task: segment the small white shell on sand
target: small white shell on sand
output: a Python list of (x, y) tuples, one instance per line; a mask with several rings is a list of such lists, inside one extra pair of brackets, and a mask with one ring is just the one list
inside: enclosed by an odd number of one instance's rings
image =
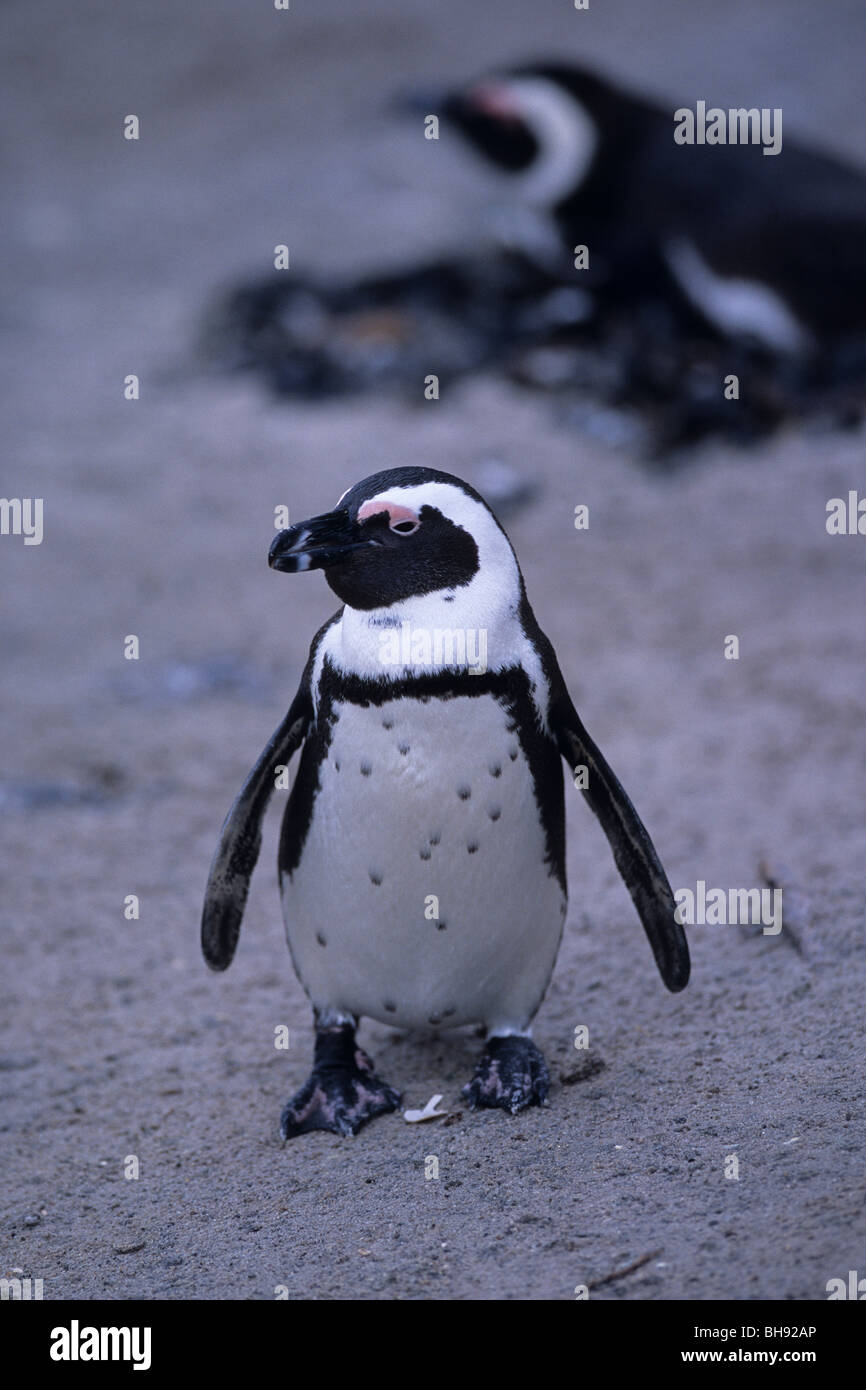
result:
[(435, 1109), (443, 1099), (442, 1095), (434, 1095), (421, 1110), (405, 1110), (404, 1119), (409, 1123), (417, 1123), (445, 1116), (448, 1112)]

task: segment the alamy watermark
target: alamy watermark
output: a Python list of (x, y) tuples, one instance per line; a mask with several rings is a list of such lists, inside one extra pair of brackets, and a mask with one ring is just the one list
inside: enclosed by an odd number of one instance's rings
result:
[(782, 108), (708, 108), (705, 101), (699, 100), (694, 111), (689, 108), (678, 108), (674, 114), (674, 141), (680, 145), (761, 144), (765, 155), (778, 155), (782, 148)]
[(829, 1301), (847, 1300), (856, 1301), (866, 1301), (866, 1278), (860, 1278), (857, 1270), (848, 1270), (847, 1279), (839, 1277), (832, 1278), (827, 1281), (825, 1288)]
[(17, 1301), (42, 1300), (44, 1283), (42, 1278), (24, 1278), (20, 1277), (6, 1277), (0, 1278), (0, 1301)]
[(764, 935), (776, 935), (782, 930), (782, 888), (727, 889), (713, 888), (708, 890), (705, 881), (698, 879), (695, 891), (685, 888), (675, 890), (674, 897), (677, 905), (674, 918), (681, 925), (762, 925)]
[(43, 539), (43, 498), (7, 498), (0, 498), (0, 535), (23, 535), (25, 545), (40, 545)]
[(151, 1344), (152, 1332), (150, 1327), (83, 1326), (74, 1318), (69, 1327), (58, 1326), (51, 1330), (50, 1359), (57, 1361), (131, 1361), (133, 1370), (148, 1370), (151, 1365)]
[(487, 671), (487, 629), (461, 628), (438, 628), (414, 627), (407, 621), (402, 621), (399, 631), (394, 627), (381, 633), (379, 658), (383, 665), (430, 668), (437, 667), (466, 668), (469, 675), (481, 675)]
[(853, 489), (848, 491), (847, 498), (830, 498), (826, 504), (826, 518), (825, 525), (827, 533), (831, 535), (866, 535), (866, 497), (861, 498), (857, 490)]

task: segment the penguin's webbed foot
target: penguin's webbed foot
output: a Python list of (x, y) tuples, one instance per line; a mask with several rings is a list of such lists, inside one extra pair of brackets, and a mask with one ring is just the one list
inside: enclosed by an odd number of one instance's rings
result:
[(364, 1123), (378, 1115), (391, 1112), (398, 1108), (401, 1095), (375, 1075), (371, 1058), (355, 1043), (354, 1029), (349, 1023), (317, 1031), (314, 1066), (310, 1078), (285, 1106), (281, 1116), (280, 1133), (284, 1140), (315, 1130), (323, 1130), (346, 1136), (355, 1135)]
[(543, 1055), (531, 1039), (517, 1034), (499, 1037), (492, 1036), (477, 1065), (473, 1079), (463, 1089), (462, 1093), (472, 1110), (483, 1108), (501, 1108), (515, 1114), (534, 1104), (546, 1105), (549, 1088), (549, 1071)]

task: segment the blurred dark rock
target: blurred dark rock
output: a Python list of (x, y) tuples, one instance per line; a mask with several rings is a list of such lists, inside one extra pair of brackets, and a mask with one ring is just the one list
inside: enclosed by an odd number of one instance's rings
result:
[[(584, 429), (611, 446), (636, 450), (647, 462), (667, 466), (681, 462), (686, 450), (712, 436), (746, 448), (770, 436), (785, 420), (818, 418), (826, 428), (857, 428), (866, 402), (866, 344), (851, 344), (816, 359), (780, 359), (748, 342), (733, 343), (678, 317), (665, 302), (642, 304), (639, 312), (605, 305), (520, 252), (491, 247), (482, 254), (443, 260), (338, 285), (275, 276), (231, 291), (209, 312), (202, 340), (206, 357), (223, 369), (256, 372), (276, 395), (313, 401), (360, 393), (387, 392), (423, 402), (425, 377), (435, 373), (442, 387), (478, 371), (497, 371), (523, 388), (555, 397), (565, 423)], [(725, 378), (738, 376), (739, 398), (725, 399)]]

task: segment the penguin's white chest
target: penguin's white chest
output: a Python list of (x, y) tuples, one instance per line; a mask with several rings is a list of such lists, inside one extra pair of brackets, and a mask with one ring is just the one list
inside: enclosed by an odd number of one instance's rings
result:
[(401, 699), (378, 705), (337, 704), (328, 756), (321, 762), (317, 795), (298, 866), (280, 879), (288, 942), (298, 974), (316, 1007), (367, 1016), (401, 1027), (452, 1026), (479, 1021), (494, 1029), (525, 1028), (539, 1005), (554, 964), (565, 914), (565, 896), (546, 859), (547, 846), (530, 770), (506, 708), (491, 694), (472, 697)]

